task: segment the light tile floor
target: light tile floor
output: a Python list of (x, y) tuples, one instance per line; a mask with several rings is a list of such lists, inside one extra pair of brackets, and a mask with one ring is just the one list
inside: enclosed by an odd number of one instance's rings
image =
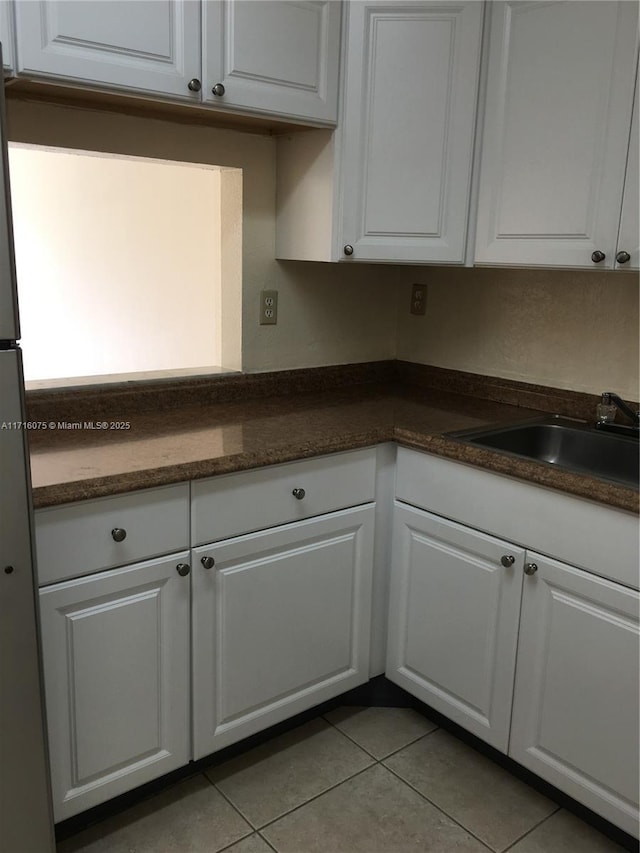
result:
[(298, 853), (484, 853), (614, 853), (622, 848), (418, 713), (409, 709), (344, 707), (305, 724), (217, 767), (177, 784), (158, 795), (59, 844), (58, 853)]

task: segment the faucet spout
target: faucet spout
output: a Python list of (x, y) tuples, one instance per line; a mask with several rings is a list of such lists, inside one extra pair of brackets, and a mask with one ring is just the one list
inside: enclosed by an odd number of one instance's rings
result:
[(640, 412), (635, 411), (616, 394), (610, 391), (602, 393), (602, 403), (606, 405), (614, 405), (630, 419), (635, 429), (640, 429)]

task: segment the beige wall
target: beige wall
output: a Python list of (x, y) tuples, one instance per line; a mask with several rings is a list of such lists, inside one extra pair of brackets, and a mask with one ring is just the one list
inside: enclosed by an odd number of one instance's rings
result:
[[(275, 261), (275, 145), (272, 137), (104, 113), (21, 102), (8, 102), (9, 136), (12, 140), (238, 167), (243, 168), (243, 369), (263, 370), (397, 358), (597, 393), (607, 388), (634, 399), (638, 397), (638, 277), (628, 273), (412, 267), (338, 265)], [(275, 326), (258, 326), (258, 292), (265, 287), (279, 289), (279, 324)], [(408, 315), (410, 282), (425, 282), (429, 284), (427, 315), (421, 318)]]
[[(275, 259), (275, 143), (273, 137), (116, 114), (25, 102), (8, 101), (8, 137), (13, 141), (242, 168), (243, 206), (242, 260), (243, 276), (242, 332), (243, 370), (252, 371), (393, 358), (395, 347), (395, 291), (387, 285), (389, 271), (380, 267), (367, 267), (352, 275), (331, 265), (279, 264)], [(277, 326), (258, 326), (260, 290), (266, 288), (279, 290), (279, 321)], [(192, 247), (184, 245), (186, 258)], [(225, 237), (233, 243), (233, 234)]]
[[(629, 272), (561, 271), (522, 269), (465, 269), (415, 267), (407, 270), (402, 286), (398, 290), (398, 358), (449, 368), (598, 394), (604, 390), (612, 390), (629, 399), (638, 400), (638, 317), (638, 275)], [(408, 311), (411, 281), (427, 283), (427, 311), (424, 317), (411, 316)]]

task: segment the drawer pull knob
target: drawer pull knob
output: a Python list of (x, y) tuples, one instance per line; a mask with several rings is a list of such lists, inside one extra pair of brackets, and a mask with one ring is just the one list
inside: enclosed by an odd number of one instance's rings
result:
[(187, 576), (190, 572), (190, 568), (189, 564), (183, 563), (179, 563), (176, 567), (178, 574), (183, 577)]
[(593, 263), (601, 263), (606, 257), (605, 253), (599, 250), (592, 252), (591, 259)]
[(629, 253), (625, 251), (621, 251), (617, 253), (616, 258), (617, 263), (622, 265), (630, 261), (631, 257)]
[(112, 537), (114, 541), (118, 542), (122, 542), (126, 538), (127, 534), (126, 530), (121, 528), (114, 528), (111, 532)]
[(202, 564), (205, 569), (210, 569), (214, 567), (215, 561), (213, 557), (209, 556), (204, 556), (200, 559)]
[(347, 256), (351, 256), (354, 254), (354, 250), (352, 245), (348, 244), (344, 246), (343, 250), (345, 255)]
[(304, 489), (302, 488), (294, 488), (292, 492), (292, 494), (297, 500), (301, 500), (304, 499), (306, 493)]
[(527, 563), (524, 568), (524, 573), (529, 576), (533, 575), (537, 572), (538, 568), (537, 564), (533, 563)]
[(225, 86), (221, 83), (216, 83), (212, 88), (212, 94), (215, 96), (220, 97), (224, 96), (225, 92)]
[(501, 563), (503, 567), (507, 568), (512, 567), (515, 561), (515, 557), (511, 555), (505, 555), (501, 557)]

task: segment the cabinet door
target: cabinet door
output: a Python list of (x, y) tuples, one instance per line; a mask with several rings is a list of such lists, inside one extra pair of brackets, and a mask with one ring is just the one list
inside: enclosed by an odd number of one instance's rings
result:
[(185, 552), (163, 558), (40, 589), (40, 599), (45, 686), (55, 819), (60, 821), (187, 763), (190, 757), (189, 706), (189, 578), (178, 575), (175, 565), (188, 562), (189, 554)]
[(475, 263), (593, 267), (592, 254), (595, 250), (606, 254), (598, 267), (613, 268), (629, 134), (634, 83), (638, 8), (636, 3), (571, 0), (552, 2), (507, 1), (491, 3), (492, 15), (480, 177)]
[[(332, 123), (336, 122), (339, 62), (341, 3), (330, 0), (306, 0), (302, 3), (291, 0), (205, 0), (203, 8), (204, 19), (203, 76), (205, 84), (205, 99), (220, 106)], [(220, 94), (213, 93), (213, 87), (222, 85), (224, 91)]]
[[(199, 758), (367, 681), (369, 661), (374, 504), (240, 537), (194, 550), (193, 609), (194, 713), (194, 758)], [(208, 557), (216, 562), (211, 568), (204, 568)]]
[(123, 88), (200, 100), (200, 94), (188, 91), (188, 80), (200, 77), (200, 4), (195, 0), (143, 0), (76, 2), (72, 0), (18, 0), (16, 7), (17, 21), (18, 71), (30, 76), (46, 76), (78, 81), (91, 85)]
[[(464, 262), (477, 94), (483, 4), (478, 2), (392, 2), (373, 0), (349, 4), (345, 102), (343, 116), (341, 243), (353, 246), (352, 260)], [(341, 244), (339, 257), (345, 258)]]
[(630, 260), (621, 264), (617, 262), (617, 269), (632, 269), (636, 270), (640, 268), (640, 228), (639, 213), (640, 201), (639, 197), (640, 169), (639, 163), (640, 157), (640, 136), (639, 115), (640, 109), (639, 96), (640, 82), (637, 75), (633, 116), (630, 137), (620, 227), (618, 238), (617, 253), (624, 252), (630, 255)]
[(0, 43), (2, 46), (2, 56), (4, 73), (9, 75), (13, 73), (14, 66), (14, 11), (13, 4), (6, 0), (0, 0)]
[(386, 676), (412, 694), (500, 750), (507, 752), (524, 558), (524, 549), (396, 502), (393, 535), (387, 667)]
[(520, 763), (626, 831), (636, 835), (638, 830), (639, 630), (637, 592), (528, 551), (527, 560), (537, 566), (537, 572), (525, 579), (509, 754)]

